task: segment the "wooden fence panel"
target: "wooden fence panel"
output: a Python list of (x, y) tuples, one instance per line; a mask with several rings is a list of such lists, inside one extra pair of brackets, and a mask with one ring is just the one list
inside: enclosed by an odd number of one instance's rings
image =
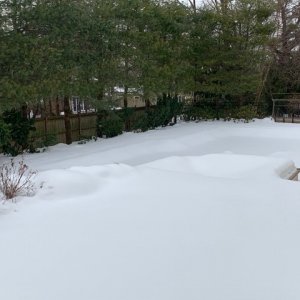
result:
[[(90, 116), (85, 115), (81, 115), (80, 127), (81, 135), (84, 136), (95, 136), (96, 134), (96, 133), (97, 115), (88, 115)], [(91, 124), (93, 124), (96, 126), (91, 126)]]
[[(42, 144), (51, 136), (52, 140), (55, 140), (56, 143), (65, 143), (65, 131), (64, 116), (58, 117), (52, 117), (41, 119), (37, 119), (34, 124), (36, 131), (31, 134), (31, 139), (35, 145), (39, 146)], [(90, 137), (96, 135), (97, 119), (97, 114), (82, 114), (80, 115), (71, 115), (71, 122), (72, 140), (75, 141), (82, 139), (82, 137)]]

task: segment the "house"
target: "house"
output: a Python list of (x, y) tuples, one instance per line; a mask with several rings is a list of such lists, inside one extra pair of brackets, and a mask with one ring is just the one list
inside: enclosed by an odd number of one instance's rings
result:
[[(64, 101), (63, 97), (57, 97), (54, 99), (42, 99), (36, 104), (32, 106), (28, 109), (28, 116), (38, 118), (52, 117), (64, 115)], [(128, 88), (126, 95), (127, 103), (127, 107), (132, 108), (139, 108), (147, 106), (152, 106), (157, 104), (157, 97), (153, 96), (149, 99), (144, 99), (144, 94), (142, 88)], [(121, 109), (125, 107), (124, 103), (125, 93), (125, 88), (117, 86), (114, 87), (104, 94), (104, 98), (105, 106), (114, 109)], [(70, 109), (72, 114), (80, 114), (92, 113), (96, 112), (96, 108), (93, 104), (86, 100), (80, 99), (80, 96), (72, 96), (69, 100)]]
[[(64, 115), (64, 101), (62, 97), (57, 97), (56, 99), (52, 99), (46, 100), (42, 99), (36, 104), (32, 106), (28, 109), (28, 113), (32, 119), (33, 116), (38, 119), (41, 118), (59, 116)], [(69, 101), (70, 108), (72, 114), (85, 113), (91, 113), (97, 111), (88, 101), (82, 100), (77, 96), (72, 96)]]
[[(154, 96), (149, 99), (145, 99), (144, 97), (144, 93), (142, 88), (128, 88), (126, 98), (127, 96), (127, 107), (133, 108), (137, 108), (144, 107), (148, 105), (153, 106), (157, 104), (157, 97), (154, 97)], [(112, 103), (113, 103), (115, 107), (124, 108), (125, 106), (124, 100), (125, 96), (125, 87), (122, 87), (118, 86), (113, 88), (111, 95)], [(148, 100), (148, 104), (145, 102)]]

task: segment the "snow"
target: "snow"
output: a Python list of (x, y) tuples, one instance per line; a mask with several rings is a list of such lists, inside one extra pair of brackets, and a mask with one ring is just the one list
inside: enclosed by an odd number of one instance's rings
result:
[[(38, 185), (43, 182), (43, 188), (38, 190), (36, 196), (18, 198), (17, 204), (7, 203), (0, 206), (0, 299), (11, 300), (99, 300), (155, 300), (178, 299), (200, 300), (265, 300), (300, 299), (300, 238), (300, 183), (284, 179), (300, 165), (300, 126), (293, 124), (276, 124), (266, 118), (249, 124), (228, 122), (186, 123), (138, 134), (128, 133), (113, 139), (100, 140), (82, 145), (58, 145), (43, 153), (25, 156), (26, 163), (39, 172), (35, 180)], [(9, 159), (1, 156), (2, 162)]]

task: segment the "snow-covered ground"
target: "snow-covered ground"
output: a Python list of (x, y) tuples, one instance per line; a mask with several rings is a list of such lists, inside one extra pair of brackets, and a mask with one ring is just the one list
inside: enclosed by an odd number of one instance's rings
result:
[[(285, 181), (286, 175), (300, 165), (300, 125), (274, 123), (267, 119), (247, 124), (227, 122), (187, 123), (139, 134), (128, 133), (113, 139), (100, 140), (82, 145), (58, 145), (43, 153), (24, 156), (28, 165), (40, 172), (35, 180), (37, 184), (44, 183), (35, 196), (19, 198), (16, 204), (6, 203), (0, 206), (0, 300), (11, 300), (220, 300), (300, 300), (300, 182)], [(1, 156), (1, 161), (6, 162), (8, 158)]]

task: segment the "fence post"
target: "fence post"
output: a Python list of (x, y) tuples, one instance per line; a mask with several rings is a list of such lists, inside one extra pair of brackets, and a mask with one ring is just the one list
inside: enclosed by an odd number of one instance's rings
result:
[(48, 127), (48, 120), (47, 115), (45, 115), (44, 120), (44, 133), (45, 139), (47, 139)]
[(81, 139), (81, 111), (79, 111), (78, 114), (78, 127), (79, 135), (79, 139)]
[(276, 123), (275, 109), (275, 102), (272, 98), (273, 105), (272, 112), (272, 116), (274, 119)]

